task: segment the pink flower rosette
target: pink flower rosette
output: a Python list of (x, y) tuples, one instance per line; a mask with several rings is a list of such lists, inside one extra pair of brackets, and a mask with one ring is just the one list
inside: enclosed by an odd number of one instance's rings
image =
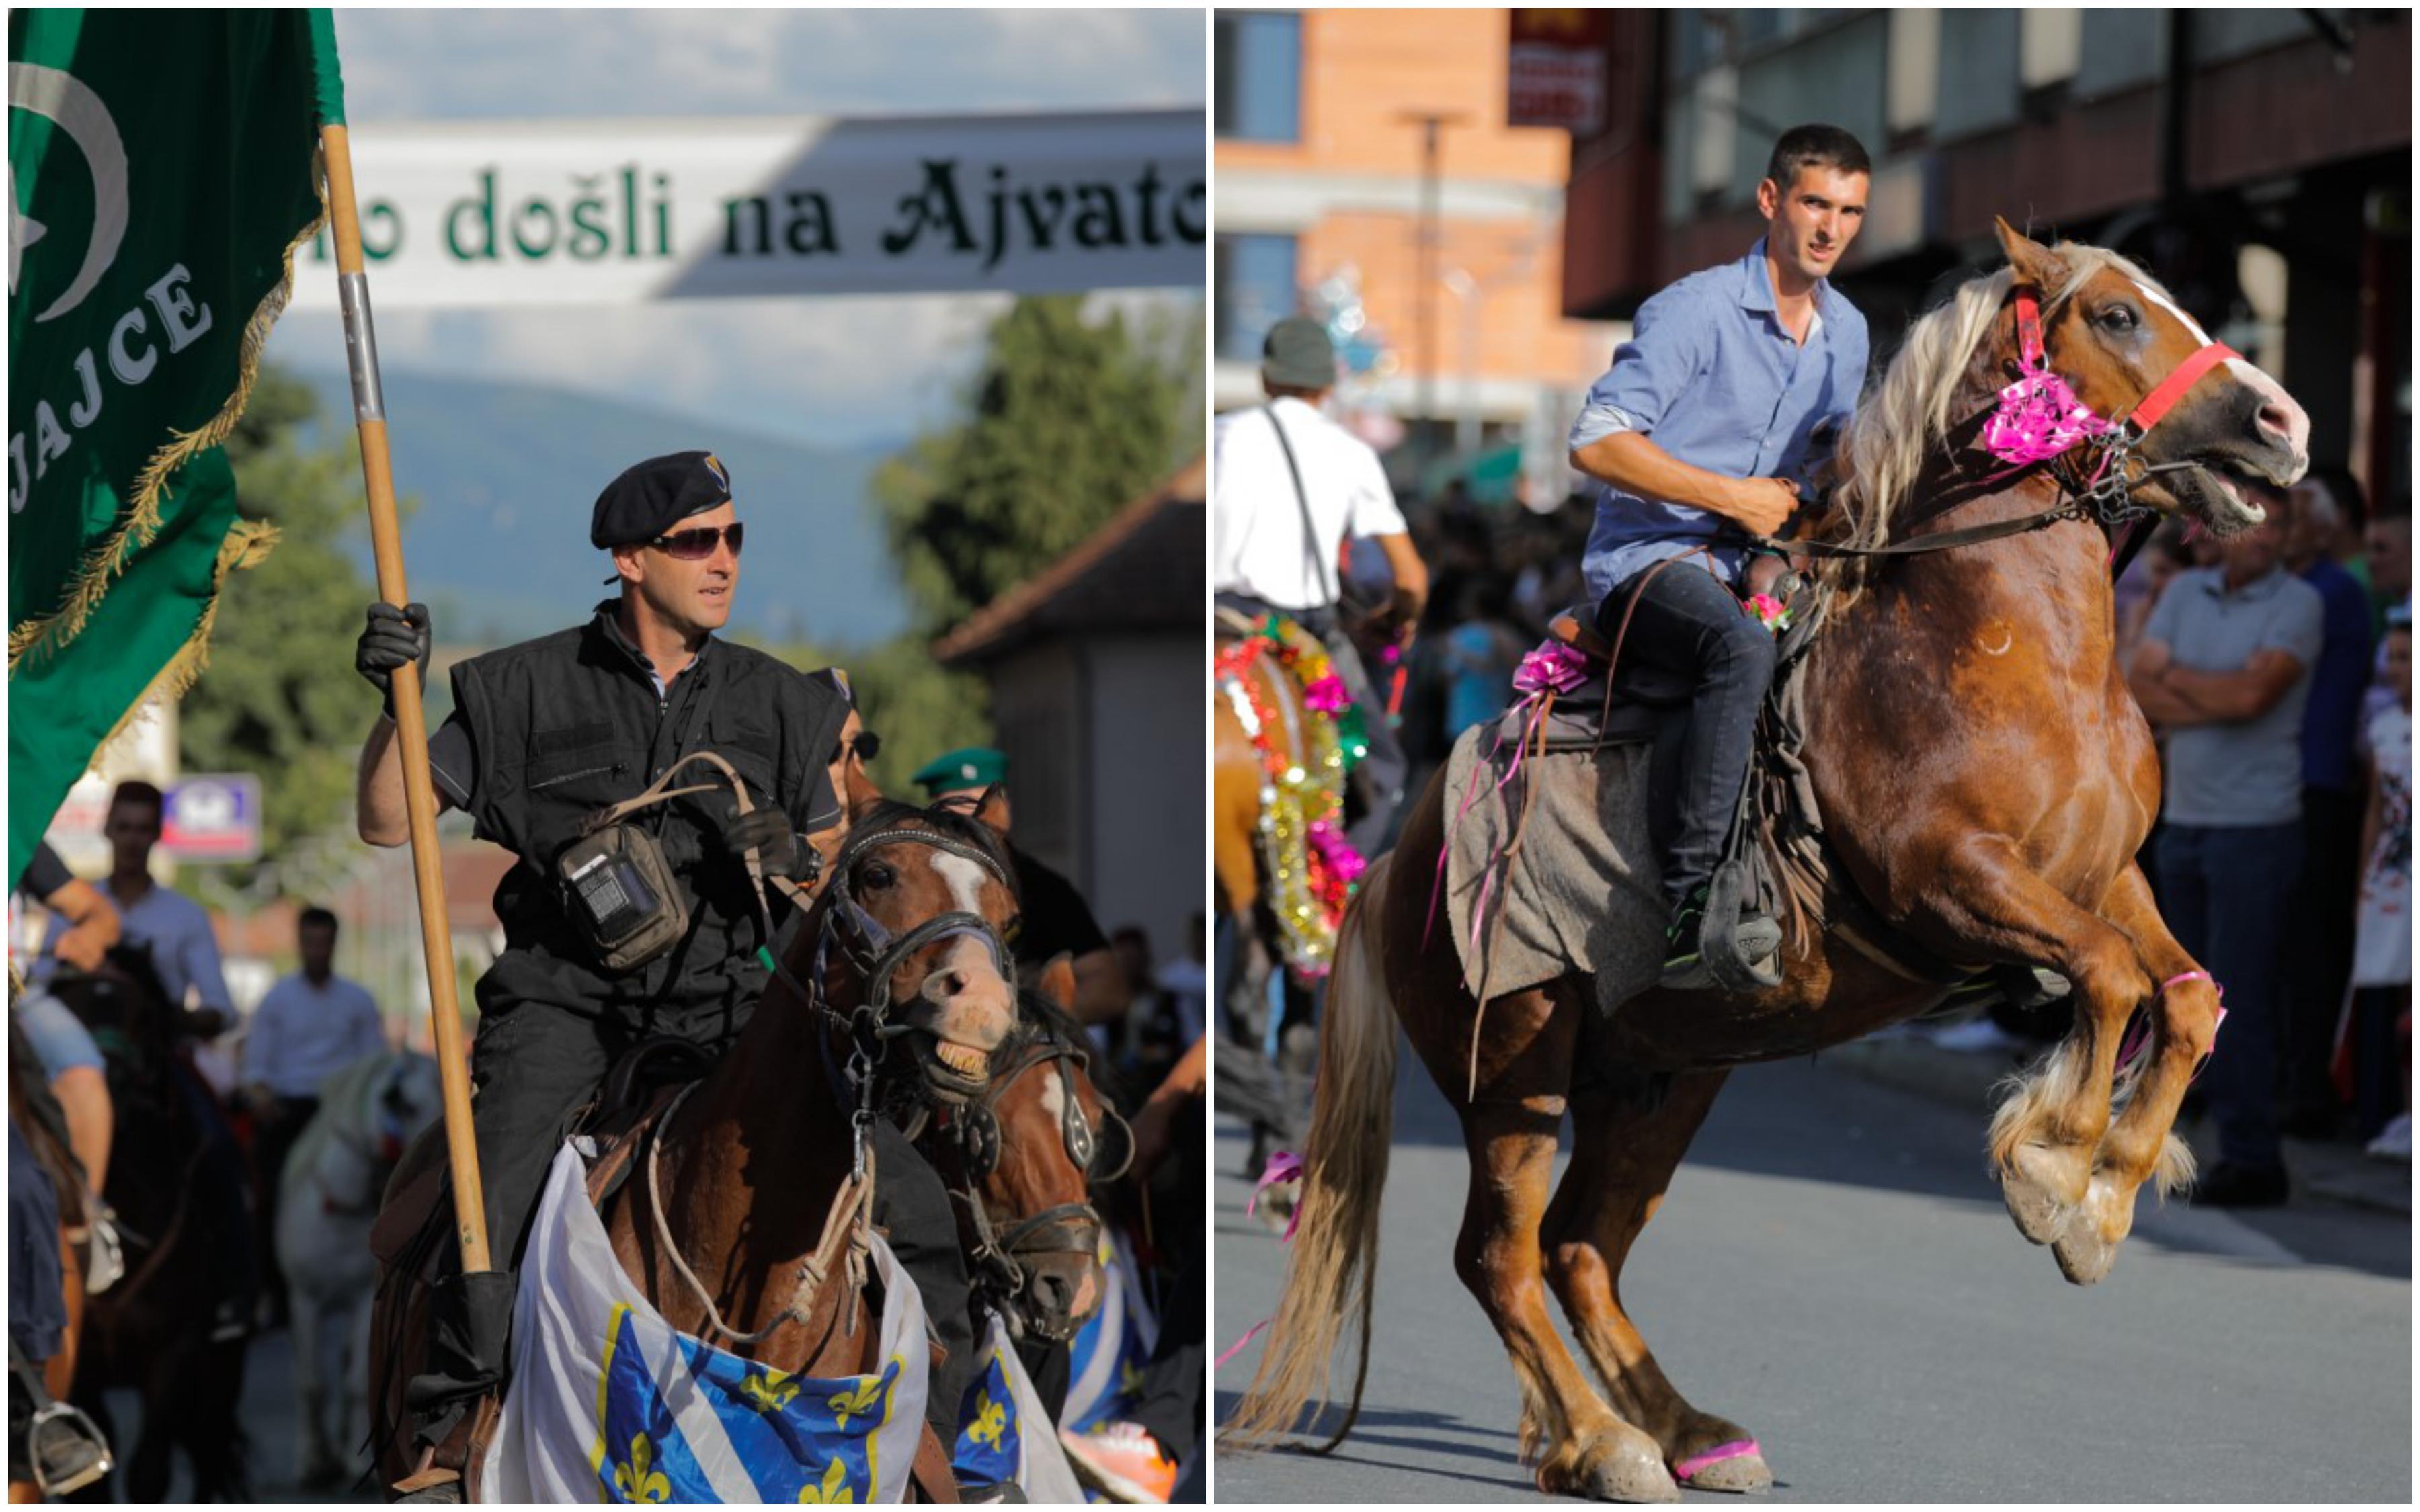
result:
[(1512, 680), (1516, 692), (1535, 695), (1542, 692), (1567, 693), (1582, 686), (1587, 678), (1588, 657), (1575, 648), (1559, 641), (1549, 641), (1523, 656)]
[(1351, 703), (1351, 696), (1342, 677), (1331, 671), (1307, 686), (1304, 690), (1304, 702), (1307, 707), (1332, 716), (1339, 714)]
[(2000, 462), (2022, 467), (2055, 457), (2080, 444), (2107, 433), (2114, 428), (2080, 401), (2063, 377), (2044, 369), (2029, 372), (2001, 391), (1998, 404), (1981, 434), (1984, 445)]

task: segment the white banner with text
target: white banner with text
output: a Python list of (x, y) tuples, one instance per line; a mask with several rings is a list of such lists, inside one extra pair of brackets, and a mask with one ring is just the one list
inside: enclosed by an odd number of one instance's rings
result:
[[(352, 150), (373, 306), (381, 309), (603, 304), (694, 298), (997, 291), (1025, 293), (1202, 285), (1207, 222), (1203, 112), (1170, 111), (910, 117), (569, 122), (355, 123)], [(296, 258), (295, 309), (334, 309), (337, 302), (333, 246), (326, 236)]]

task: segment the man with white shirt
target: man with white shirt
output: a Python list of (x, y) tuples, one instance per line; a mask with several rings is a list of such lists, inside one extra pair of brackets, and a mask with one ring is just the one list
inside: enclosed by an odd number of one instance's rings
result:
[(1346, 540), (1373, 539), (1387, 557), (1394, 580), (1388, 618), (1403, 627), (1416, 622), (1427, 599), (1428, 579), (1374, 450), (1329, 419), (1320, 408), (1337, 379), (1336, 351), (1325, 328), (1308, 317), (1289, 316), (1273, 326), (1264, 343), (1264, 387), (1270, 403), (1218, 416), (1213, 438), (1214, 587), (1218, 604), (1255, 616), (1275, 609), (1326, 643), (1336, 671), (1361, 707), (1370, 750), (1353, 773), (1364, 811), (1347, 829), (1347, 838), (1364, 856), (1373, 856), (1385, 840), (1408, 765), (1357, 651), (1339, 623), (1342, 552)]
[(302, 970), (273, 984), (254, 1013), (242, 1047), (241, 1065), (245, 1094), (256, 1119), (255, 1156), (259, 1180), (258, 1233), (271, 1303), (282, 1314), (286, 1281), (276, 1263), (274, 1239), (280, 1182), (286, 1159), (319, 1105), (319, 1088), (330, 1076), (389, 1048), (382, 1019), (368, 990), (332, 972), (339, 920), (322, 906), (304, 909), (297, 925)]

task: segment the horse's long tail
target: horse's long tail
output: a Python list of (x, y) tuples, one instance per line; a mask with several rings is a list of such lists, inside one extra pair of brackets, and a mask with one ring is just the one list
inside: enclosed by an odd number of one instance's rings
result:
[(1331, 1355), (1349, 1316), (1357, 1319), (1355, 1375), (1344, 1421), (1321, 1452), (1341, 1444), (1357, 1419), (1367, 1369), (1381, 1198), (1388, 1165), (1396, 1050), (1396, 1025), (1387, 998), (1383, 915), (1390, 858), (1379, 860), (1342, 924), (1324, 1016), (1313, 1115), (1286, 1283), (1253, 1382), (1221, 1437), (1238, 1447), (1260, 1447), (1291, 1429), (1310, 1398), (1331, 1399)]

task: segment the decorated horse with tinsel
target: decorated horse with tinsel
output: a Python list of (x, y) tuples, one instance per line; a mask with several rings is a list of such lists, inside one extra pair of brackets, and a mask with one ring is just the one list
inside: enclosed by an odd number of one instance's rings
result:
[[(1273, 1052), (1280, 1083), (1307, 1084), (1310, 1067), (1310, 994), (1329, 973), (1340, 920), (1366, 866), (1344, 835), (1347, 779), (1367, 749), (1361, 708), (1331, 664), (1326, 645), (1301, 625), (1273, 611), (1249, 618), (1221, 608), (1212, 681), (1214, 733), (1213, 869), (1220, 908), (1221, 1000), (1232, 1017)], [(1271, 1144), (1291, 1142), (1300, 1128), (1293, 1111), (1301, 1098), (1221, 1067), (1220, 1094), (1256, 1126), (1255, 1167)], [(1270, 977), (1281, 971), (1286, 1005), (1274, 1028), (1268, 1026)], [(1291, 1050), (1280, 1042), (1290, 1026), (1302, 1043)]]
[[(2237, 480), (2291, 484), (2305, 469), (2308, 418), (2273, 380), (2206, 335), (2146, 273), (2097, 247), (2039, 245), (2002, 224), (2009, 268), (1970, 281), (1914, 326), (1841, 444), (1842, 483), (1812, 534), (1821, 612), (1804, 665), (1803, 778), (1819, 817), (1813, 865), (1788, 877), (1799, 926), (1784, 935), (1778, 985), (1749, 991), (1662, 989), (1650, 962), (1642, 992), (1601, 997), (1602, 967), (1472, 990), (1452, 931), (1427, 927), (1455, 809), (1440, 773), (1346, 916), (1322, 1026), (1321, 1073), (1287, 1286), (1251, 1387), (1227, 1430), (1242, 1445), (1291, 1431), (1327, 1380), (1337, 1339), (1357, 1319), (1360, 1353), (1339, 1441), (1351, 1429), (1367, 1373), (1378, 1217), (1396, 1083), (1394, 1017), (1462, 1121), (1472, 1170), (1455, 1269), (1503, 1339), (1520, 1395), (1520, 1442), (1542, 1490), (1630, 1501), (1678, 1500), (1680, 1489), (1764, 1490), (1774, 1478), (1751, 1432), (1684, 1399), (1651, 1354), (1620, 1293), (1623, 1265), (1732, 1067), (1807, 1054), (1928, 1011), (1959, 982), (2003, 969), (2053, 970), (2073, 987), (2073, 1030), (2014, 1084), (1990, 1129), (1993, 1168), (2014, 1223), (2077, 1285), (2101, 1280), (2131, 1229), (2139, 1189), (2189, 1181), (2193, 1157), (2171, 1129), (2191, 1076), (2218, 1036), (2220, 989), (2164, 923), (2134, 857), (2160, 806), (2159, 755), (2115, 653), (2111, 532), (2149, 512), (2195, 519), (2224, 537), (2263, 518)], [(1595, 1389), (1548, 1314), (1552, 1295), (1605, 1389)], [(1555, 1162), (1567, 1112), (1575, 1144), (1559, 1185)], [(1653, 890), (1637, 930), (1653, 948)], [(1623, 924), (1609, 898), (1597, 922)]]

